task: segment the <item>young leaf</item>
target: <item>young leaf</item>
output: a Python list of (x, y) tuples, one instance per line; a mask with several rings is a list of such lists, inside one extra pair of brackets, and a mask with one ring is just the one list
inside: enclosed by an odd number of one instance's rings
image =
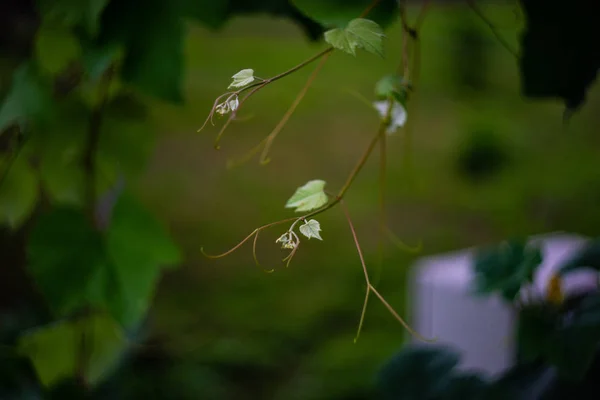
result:
[(323, 189), (326, 183), (324, 180), (311, 180), (303, 186), (298, 188), (292, 197), (286, 203), (285, 208), (296, 208), (294, 212), (304, 212), (319, 208), (327, 203), (328, 198)]
[(361, 18), (357, 18), (349, 22), (348, 26), (344, 29), (333, 29), (325, 33), (325, 40), (334, 47), (350, 54), (355, 55), (355, 48), (362, 48), (369, 52), (383, 57), (383, 37), (385, 36), (381, 27), (373, 21)]
[(254, 80), (254, 69), (244, 69), (232, 76), (233, 82), (229, 85), (228, 89), (235, 88), (241, 88), (253, 82)]
[(309, 239), (313, 237), (319, 240), (323, 240), (322, 239), (319, 232), (321, 231), (320, 224), (319, 222), (314, 219), (313, 219), (306, 221), (304, 224), (299, 227), (300, 232)]

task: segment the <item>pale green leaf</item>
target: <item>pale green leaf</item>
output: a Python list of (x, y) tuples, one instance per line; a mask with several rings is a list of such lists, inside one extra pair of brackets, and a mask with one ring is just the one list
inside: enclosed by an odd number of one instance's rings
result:
[(351, 20), (346, 29), (347, 34), (350, 42), (354, 41), (357, 47), (362, 48), (371, 53), (376, 54), (382, 57), (384, 56), (383, 47), (383, 37), (385, 36), (381, 27), (375, 22), (367, 19), (359, 18), (357, 19)]
[(383, 37), (385, 36), (381, 27), (376, 22), (362, 18), (358, 18), (349, 22), (348, 26), (344, 29), (333, 29), (325, 33), (325, 40), (334, 47), (350, 54), (355, 55), (355, 48), (362, 48), (367, 51), (382, 57), (384, 56), (383, 47)]
[(294, 194), (287, 202), (285, 206), (287, 208), (295, 208), (297, 212), (304, 212), (319, 208), (328, 202), (328, 198), (324, 191), (325, 181), (321, 180), (311, 180), (303, 186), (298, 188)]
[(244, 69), (232, 76), (233, 82), (229, 85), (228, 89), (235, 88), (241, 88), (253, 82), (255, 78), (254, 77), (254, 69)]
[(347, 53), (355, 56), (356, 54), (355, 49), (356, 45), (354, 41), (352, 45), (347, 37), (347, 32), (343, 29), (336, 28), (325, 32), (324, 36), (326, 42), (330, 44), (335, 48), (343, 51)]
[(18, 345), (20, 353), (30, 358), (40, 381), (44, 386), (48, 387), (66, 378), (72, 377), (77, 370), (77, 363), (82, 334), (84, 334), (91, 352), (84, 370), (86, 380), (91, 384), (96, 384), (109, 374), (116, 365), (127, 345), (125, 337), (117, 323), (111, 318), (102, 314), (95, 314), (76, 320), (66, 320), (27, 332), (20, 337)]
[(323, 240), (322, 239), (319, 232), (321, 231), (320, 224), (317, 220), (313, 219), (306, 221), (304, 224), (299, 227), (300, 232), (309, 239), (314, 237), (315, 238), (319, 240)]

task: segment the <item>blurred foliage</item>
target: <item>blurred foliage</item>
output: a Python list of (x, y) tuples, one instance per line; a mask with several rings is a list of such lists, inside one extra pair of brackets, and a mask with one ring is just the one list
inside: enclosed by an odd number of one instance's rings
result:
[[(583, 294), (571, 295), (560, 305), (532, 296), (518, 305), (518, 323), (514, 333), (517, 347), (517, 361), (512, 367), (494, 378), (459, 372), (460, 356), (449, 347), (437, 346), (422, 347), (413, 345), (405, 347), (390, 360), (380, 372), (379, 386), (385, 398), (396, 399), (513, 399), (542, 400), (561, 399), (577, 395), (585, 399), (595, 398), (600, 387), (597, 376), (600, 361), (600, 289), (596, 288)], [(511, 265), (513, 270), (523, 269), (529, 271), (541, 261), (538, 248), (530, 250), (534, 263), (523, 263), (525, 248), (523, 244), (515, 242), (509, 245), (502, 243), (503, 250), (487, 251), (485, 257), (486, 267), (493, 263), (501, 269)], [(504, 300), (514, 305), (513, 291), (530, 282), (529, 273), (522, 273), (519, 285), (516, 278), (510, 286), (510, 297), (503, 293)], [(488, 295), (505, 286), (502, 278), (495, 285), (490, 282), (482, 287), (481, 278), (474, 283)], [(483, 258), (479, 258), (473, 264), (474, 272), (481, 274)], [(589, 251), (585, 247), (576, 258)], [(487, 276), (489, 281), (497, 277)]]
[[(366, 332), (351, 354), (345, 351), (351, 340), (343, 334), (354, 327), (355, 305), (345, 302), (363, 283), (358, 279), (343, 289), (330, 285), (350, 261), (341, 254), (319, 280), (289, 292), (281, 301), (275, 285), (285, 285), (286, 276), (249, 285), (243, 272), (236, 281), (222, 283), (219, 289), (184, 278), (171, 288), (172, 296), (156, 308), (167, 308), (152, 332), (160, 338), (161, 328), (185, 332), (183, 312), (165, 302), (187, 304), (204, 323), (187, 337), (183, 332), (173, 341), (146, 342), (145, 328), (154, 321), (147, 313), (164, 270), (182, 263), (183, 256), (160, 221), (159, 207), (146, 207), (137, 189), (147, 170), (146, 164), (155, 147), (155, 134), (158, 129), (179, 130), (184, 117), (168, 117), (174, 106), (207, 91), (222, 66), (215, 62), (217, 55), (230, 54), (239, 63), (256, 62), (267, 70), (306, 50), (297, 44), (268, 48), (272, 43), (263, 38), (257, 47), (232, 42), (225, 50), (211, 35), (190, 53), (189, 28), (195, 21), (211, 29), (223, 28), (235, 15), (266, 14), (293, 20), (310, 40), (321, 38), (325, 27), (341, 27), (371, 4), (370, 0), (322, 2), (308, 0), (212, 1), (58, 0), (6, 0), (0, 6), (0, 247), (3, 259), (0, 283), (9, 288), (1, 295), (12, 300), (1, 305), (0, 398), (78, 398), (140, 398), (282, 398), (367, 398), (374, 390), (366, 377), (391, 347), (402, 341), (396, 333)], [(579, 105), (598, 65), (584, 30), (596, 28), (573, 20), (587, 21), (586, 8), (577, 6), (555, 57), (547, 49), (546, 33), (558, 13), (538, 2), (523, 0), (529, 25), (523, 40), (522, 81), (527, 95), (564, 97), (570, 109)], [(515, 281), (529, 276), (536, 263), (517, 251), (508, 259), (524, 259), (516, 270), (492, 260), (487, 267), (486, 290), (514, 291)], [(374, 8), (372, 18), (386, 27), (397, 19), (395, 1), (383, 0)], [(236, 233), (236, 226), (199, 220), (213, 245), (224, 238), (223, 229)], [(406, 101), (406, 93), (398, 89), (398, 76), (379, 84), (376, 95)], [(477, 390), (483, 384), (474, 376), (453, 377), (450, 394)], [(231, 293), (244, 300), (224, 303), (218, 313), (210, 309), (210, 298)], [(197, 254), (197, 237), (185, 234), (185, 225), (177, 238), (190, 254)], [(348, 82), (357, 82), (356, 70), (346, 62), (339, 77)], [(166, 177), (160, 167), (153, 177), (176, 187), (182, 177)], [(256, 191), (262, 199), (279, 194), (265, 184)], [(568, 334), (589, 333), (588, 322), (579, 322)], [(187, 76), (191, 72), (205, 79), (206, 87), (197, 87)], [(215, 209), (206, 202), (193, 206), (208, 216)], [(575, 35), (572, 58), (563, 39)], [(363, 137), (347, 135), (343, 142), (361, 142)], [(340, 118), (333, 130), (343, 132), (346, 121)], [(268, 298), (270, 313), (264, 310), (258, 298)], [(219, 314), (212, 325), (203, 319), (210, 313)], [(174, 196), (177, 191), (162, 187), (163, 196)], [(204, 168), (196, 173), (212, 177), (212, 168)], [(237, 203), (227, 208), (234, 217), (240, 207)], [(371, 80), (371, 63), (361, 70)], [(388, 283), (395, 293), (402, 280)], [(173, 220), (186, 210), (172, 209)], [(575, 58), (579, 64), (565, 66), (564, 61)], [(595, 314), (586, 312), (584, 321), (594, 320)], [(188, 342), (200, 348), (188, 354)], [(332, 223), (329, 236), (334, 244), (335, 230)], [(173, 157), (185, 160), (185, 149)], [(407, 258), (393, 258), (394, 262), (408, 263)], [(202, 291), (202, 301), (190, 295)], [(229, 196), (238, 200), (242, 195), (236, 191)], [(471, 64), (484, 57), (477, 53)], [(282, 101), (272, 100), (274, 110)], [(427, 364), (421, 374), (429, 377)], [(234, 225), (245, 225), (242, 217)], [(197, 108), (190, 113), (197, 119)], [(278, 326), (272, 326), (276, 314)]]
[(475, 280), (475, 289), (478, 293), (483, 294), (499, 292), (506, 301), (514, 301), (524, 285), (532, 283), (535, 271), (542, 262), (543, 258), (541, 248), (532, 245), (528, 245), (524, 242), (519, 240), (511, 240), (489, 248), (479, 249), (474, 266)]

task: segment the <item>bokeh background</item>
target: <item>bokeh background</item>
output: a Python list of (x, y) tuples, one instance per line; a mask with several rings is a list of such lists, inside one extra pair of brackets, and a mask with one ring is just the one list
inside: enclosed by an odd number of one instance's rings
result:
[[(260, 16), (234, 18), (218, 32), (191, 25), (187, 42), (186, 104), (177, 106), (154, 103), (150, 117), (161, 134), (142, 181), (136, 187), (147, 205), (166, 221), (185, 254), (185, 265), (163, 276), (151, 312), (149, 342), (135, 351), (135, 361), (108, 384), (119, 386), (125, 398), (168, 399), (332, 399), (347, 400), (373, 398), (376, 371), (407, 340), (406, 332), (379, 302), (372, 297), (360, 340), (353, 342), (365, 293), (364, 277), (348, 226), (339, 207), (320, 215), (323, 241), (305, 241), (289, 269), (279, 262), (285, 253), (274, 242), (285, 228), (277, 227), (261, 234), (258, 249), (262, 263), (277, 270), (268, 275), (254, 265), (250, 243), (226, 258), (209, 261), (200, 252), (220, 253), (238, 242), (259, 225), (296, 215), (283, 207), (297, 187), (312, 179), (325, 179), (329, 192), (339, 189), (378, 127), (378, 115), (360, 97), (372, 101), (375, 82), (396, 69), (401, 57), (401, 27), (396, 24), (388, 32), (385, 60), (362, 52), (357, 58), (336, 52), (329, 60), (273, 146), (269, 165), (259, 165), (257, 157), (232, 169), (227, 162), (242, 157), (276, 126), (311, 72), (312, 65), (268, 87), (252, 98), (225, 134), (219, 152), (212, 146), (221, 121), (197, 134), (216, 96), (225, 91), (232, 75), (243, 68), (253, 68), (257, 76), (268, 77), (284, 71), (326, 47), (324, 43), (309, 43), (299, 27), (288, 21)], [(387, 222), (390, 229), (408, 245), (422, 244), (422, 251), (414, 255), (386, 240), (381, 264), (378, 247), (378, 152), (374, 153), (345, 198), (372, 274), (381, 276), (378, 288), (402, 315), (408, 316), (407, 275), (416, 257), (493, 242), (504, 238), (560, 230), (595, 235), (600, 218), (598, 137), (600, 90), (593, 89), (585, 106), (565, 126), (560, 103), (525, 100), (519, 94), (518, 62), (492, 35), (487, 25), (465, 5), (433, 5), (421, 30), (421, 68), (416, 97), (411, 99), (408, 118), (414, 123), (410, 148), (402, 131), (388, 139)], [(488, 4), (481, 8), (514, 49), (524, 21), (516, 4)]]

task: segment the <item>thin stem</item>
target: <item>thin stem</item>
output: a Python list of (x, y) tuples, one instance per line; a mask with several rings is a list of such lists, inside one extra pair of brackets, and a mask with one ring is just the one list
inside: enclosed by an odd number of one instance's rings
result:
[(108, 95), (112, 78), (114, 71), (114, 67), (109, 67), (99, 83), (97, 104), (92, 111), (89, 124), (89, 130), (83, 154), (82, 164), (86, 179), (84, 190), (84, 198), (90, 220), (96, 225), (95, 216), (96, 194), (97, 169), (95, 159), (100, 138), (102, 120), (104, 110), (108, 100)]
[(324, 50), (318, 53), (313, 56), (290, 69), (264, 81), (266, 84), (271, 83), (291, 74), (296, 71), (302, 68), (320, 58), (333, 51), (334, 49), (333, 47), (329, 47)]
[(264, 149), (260, 157), (260, 162), (262, 165), (269, 163), (268, 154), (274, 140), (281, 131), (304, 97), (320, 71), (329, 57), (333, 53), (329, 52), (324, 55), (317, 66), (313, 71), (292, 104), (272, 132), (267, 136)]
[(397, 247), (402, 250), (406, 251), (406, 252), (415, 254), (420, 252), (423, 246), (421, 240), (415, 247), (411, 247), (398, 238), (391, 230), (388, 226), (384, 226), (384, 232), (387, 236), (390, 241)]
[(386, 134), (384, 133), (381, 137), (379, 143), (380, 153), (379, 176), (379, 207), (378, 212), (379, 216), (378, 221), (378, 256), (376, 274), (374, 281), (374, 286), (376, 286), (380, 283), (383, 268), (384, 250), (384, 232), (386, 225), (386, 209), (385, 205), (386, 187), (386, 167), (387, 163), (386, 146)]
[[(436, 338), (430, 339), (425, 338), (417, 332), (413, 330), (385, 299), (373, 286), (370, 282), (368, 272), (364, 258), (357, 236), (356, 232), (348, 211), (342, 200), (340, 204), (350, 228), (356, 249), (357, 249), (363, 270), (367, 287), (367, 292), (372, 291), (379, 299), (388, 310), (401, 324), (408, 332), (416, 338), (425, 342), (431, 343), (436, 341)], [(368, 292), (365, 299), (365, 300), (357, 334), (354, 340), (356, 342), (360, 334), (366, 310), (366, 303), (368, 300)]]
[(487, 18), (477, 5), (475, 0), (466, 0), (467, 4), (472, 10), (489, 28), (492, 33), (501, 45), (512, 55), (516, 58), (520, 58), (518, 52), (512, 48), (509, 44), (497, 30), (493, 23)]
[(253, 251), (253, 256), (255, 263), (259, 268), (263, 269), (263, 271), (267, 273), (271, 273), (274, 272), (274, 269), (268, 270), (262, 267), (259, 261), (258, 260), (256, 247), (257, 245), (258, 238), (260, 231), (257, 231), (254, 237), (253, 246), (252, 253)]
[(266, 229), (270, 227), (288, 222), (295, 220), (297, 218), (289, 218), (266, 224), (257, 228), (234, 247), (227, 251), (218, 255), (210, 255), (204, 252), (204, 248), (202, 246), (200, 250), (205, 257), (213, 259), (221, 258), (230, 254), (236, 250), (261, 230)]

